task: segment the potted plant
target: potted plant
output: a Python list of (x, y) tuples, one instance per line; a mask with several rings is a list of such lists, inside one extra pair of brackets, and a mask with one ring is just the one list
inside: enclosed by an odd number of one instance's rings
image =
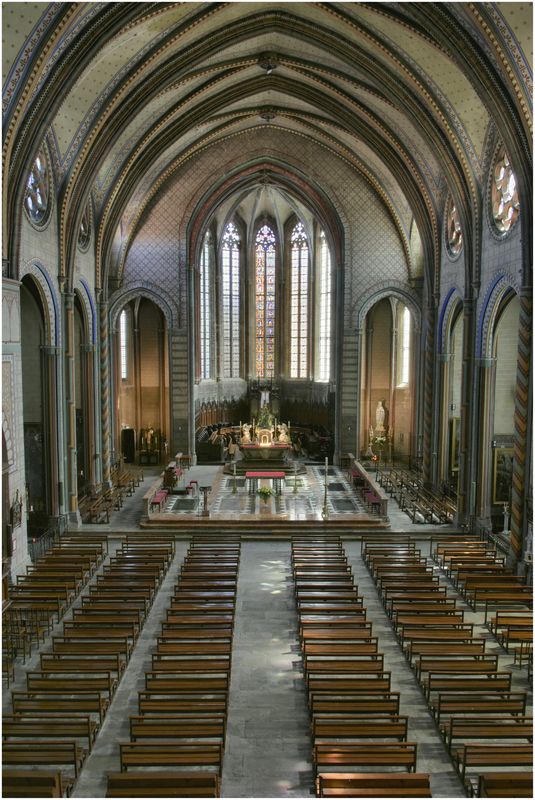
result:
[(272, 489), (270, 487), (266, 486), (261, 486), (257, 491), (258, 495), (261, 497), (265, 504), (267, 504), (267, 502), (270, 497), (273, 493)]

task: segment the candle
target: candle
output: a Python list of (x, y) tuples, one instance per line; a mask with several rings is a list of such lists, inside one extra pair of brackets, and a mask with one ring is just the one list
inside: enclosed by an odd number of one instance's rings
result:
[(233, 469), (234, 477), (236, 477), (236, 463), (233, 463)]

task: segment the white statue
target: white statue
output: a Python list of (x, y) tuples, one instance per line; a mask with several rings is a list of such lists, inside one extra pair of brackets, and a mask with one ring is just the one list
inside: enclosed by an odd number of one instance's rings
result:
[(278, 425), (278, 439), (279, 443), (290, 443), (290, 438), (288, 430), (287, 425), (283, 423)]
[(384, 431), (385, 411), (382, 400), (380, 400), (377, 405), (376, 412), (376, 431)]
[(245, 423), (242, 427), (241, 441), (244, 442), (250, 442), (251, 440), (251, 425), (247, 423)]

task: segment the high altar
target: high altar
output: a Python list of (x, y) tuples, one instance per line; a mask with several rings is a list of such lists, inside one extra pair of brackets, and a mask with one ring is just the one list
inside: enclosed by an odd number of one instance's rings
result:
[(265, 405), (260, 409), (258, 420), (253, 419), (252, 424), (248, 423), (240, 424), (240, 434), (239, 449), (242, 457), (241, 461), (236, 462), (236, 468), (239, 473), (254, 469), (266, 469), (284, 471), (294, 470), (293, 463), (290, 463), (288, 456), (292, 452), (292, 448), (289, 425), (277, 421), (269, 409), (269, 406)]

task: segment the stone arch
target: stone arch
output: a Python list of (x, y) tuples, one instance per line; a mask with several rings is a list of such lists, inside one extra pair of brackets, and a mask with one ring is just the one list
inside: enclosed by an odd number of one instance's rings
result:
[(448, 292), (443, 302), (439, 317), (437, 351), (439, 353), (443, 353), (448, 339), (448, 334), (451, 330), (454, 315), (460, 305), (462, 305), (462, 297), (460, 292), (457, 287), (452, 287)]
[(84, 279), (80, 279), (75, 282), (74, 289), (80, 301), (83, 310), (84, 318), (84, 323), (86, 335), (86, 344), (96, 344), (96, 312), (94, 300), (92, 296), (91, 291), (87, 283)]
[(512, 292), (519, 294), (519, 289), (515, 276), (510, 273), (506, 273), (497, 276), (488, 288), (483, 300), (477, 328), (476, 349), (477, 356), (481, 358), (490, 358), (493, 354), (493, 338), (496, 316), (503, 300), (506, 295)]
[(46, 345), (58, 347), (62, 345), (62, 337), (60, 319), (60, 305), (58, 297), (51, 278), (45, 267), (36, 261), (31, 261), (21, 269), (20, 276), (20, 280), (29, 274), (34, 280), (38, 290), (43, 307)]
[(360, 304), (354, 307), (354, 311), (356, 320), (356, 326), (358, 330), (362, 330), (367, 315), (373, 306), (381, 300), (393, 297), (404, 303), (410, 310), (413, 316), (416, 330), (421, 330), (422, 318), (420, 304), (417, 294), (409, 287), (400, 283), (388, 281), (377, 285), (367, 293), (360, 298)]
[(138, 298), (143, 297), (153, 302), (161, 311), (165, 318), (168, 330), (175, 329), (179, 327), (180, 316), (176, 304), (168, 295), (164, 296), (160, 287), (153, 284), (146, 283), (115, 292), (110, 301), (110, 326), (112, 330), (116, 327), (119, 314), (123, 307), (132, 300)]

